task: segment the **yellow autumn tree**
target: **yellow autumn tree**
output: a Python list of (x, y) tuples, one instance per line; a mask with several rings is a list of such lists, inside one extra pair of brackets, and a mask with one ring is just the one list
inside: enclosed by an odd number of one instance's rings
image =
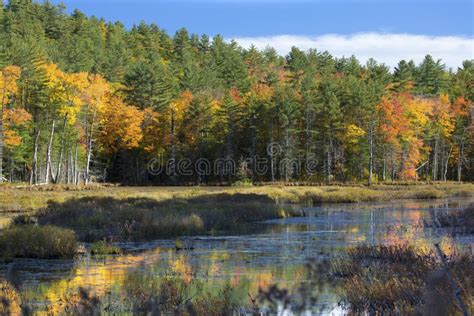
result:
[(10, 123), (6, 127), (3, 121), (8, 122), (9, 118), (12, 119), (11, 115), (16, 113), (13, 111), (6, 111), (6, 106), (11, 96), (17, 93), (17, 82), (20, 76), (21, 71), (19, 67), (13, 66), (7, 66), (0, 70), (0, 98), (1, 102), (0, 115), (0, 182), (4, 181), (3, 180), (3, 169), (2, 165), (3, 159), (3, 148), (4, 144), (13, 145), (21, 141), (15, 133), (14, 131), (9, 128), (11, 125)]
[(88, 75), (88, 79), (82, 94), (82, 99), (85, 105), (84, 114), (85, 117), (84, 122), (84, 129), (86, 152), (86, 161), (84, 175), (85, 184), (89, 183), (90, 173), (90, 162), (91, 162), (94, 137), (97, 130), (97, 124), (100, 116), (104, 114), (109, 97), (112, 91), (112, 88), (108, 82), (101, 76), (96, 74)]
[[(75, 122), (84, 102), (83, 99), (83, 92), (87, 84), (87, 73), (76, 73), (70, 74), (62, 71), (56, 64), (45, 62), (39, 66), (45, 74), (49, 108), (52, 117), (51, 126), (51, 130), (46, 155), (47, 159), (46, 164), (46, 169), (45, 182), (48, 183), (51, 177), (53, 182), (57, 182), (61, 170), (65, 139), (64, 138), (68, 122), (71, 124)], [(62, 121), (62, 131), (60, 143), (59, 156), (57, 162), (56, 173), (52, 165), (52, 153), (55, 133), (56, 123), (58, 119)]]

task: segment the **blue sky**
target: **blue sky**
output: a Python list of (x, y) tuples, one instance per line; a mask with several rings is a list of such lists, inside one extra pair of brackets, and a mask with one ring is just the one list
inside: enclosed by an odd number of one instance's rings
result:
[(419, 62), (427, 52), (444, 60), (449, 67), (458, 67), (464, 59), (474, 59), (474, 0), (134, 0), (54, 0), (55, 3), (63, 2), (69, 11), (77, 8), (89, 15), (94, 15), (110, 21), (121, 20), (128, 28), (141, 21), (154, 22), (171, 34), (181, 27), (185, 27), (192, 33), (214, 35), (218, 33), (229, 39), (236, 39), (244, 48), (254, 43), (259, 49), (269, 45), (275, 47), (281, 54), (285, 54), (294, 45), (303, 49), (314, 48), (326, 50), (337, 56), (347, 56), (354, 54), (362, 60), (373, 57), (392, 66), (401, 58), (412, 59)]
[(347, 34), (366, 32), (401, 33), (432, 35), (473, 35), (474, 31), (473, 17), (474, 5), (472, 0), (347, 0), (239, 0), (121, 0), (63, 0), (69, 11), (78, 8), (88, 14), (103, 17), (108, 20), (121, 20), (129, 27), (141, 21), (154, 22), (171, 33), (184, 26), (193, 33), (221, 34), (227, 37), (240, 37), (278, 35), (278, 34), (319, 35), (328, 33)]

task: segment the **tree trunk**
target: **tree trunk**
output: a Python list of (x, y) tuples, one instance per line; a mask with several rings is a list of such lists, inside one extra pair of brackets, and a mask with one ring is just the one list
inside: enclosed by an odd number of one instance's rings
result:
[(275, 182), (275, 168), (274, 153), (274, 149), (273, 128), (273, 123), (271, 123), (270, 130), (270, 146), (268, 149), (270, 155), (271, 171), (271, 181), (272, 183)]
[(173, 185), (176, 185), (176, 156), (175, 135), (175, 112), (173, 108), (171, 108), (171, 128), (170, 132), (171, 144), (171, 158), (172, 162), (171, 169), (172, 167), (171, 173), (172, 181)]
[[(227, 155), (226, 153), (227, 160), (231, 161), (233, 158), (233, 152), (232, 154), (233, 148), (232, 144), (233, 132), (233, 127), (231, 114), (229, 110), (228, 109), (227, 115), (228, 127), (227, 125), (228, 130), (227, 135)], [(232, 174), (233, 170), (228, 170), (228, 178), (229, 186), (232, 182)], [(224, 168), (223, 172), (226, 171)], [(226, 166), (223, 167), (226, 168)]]
[(291, 165), (290, 156), (291, 158), (290, 149), (290, 142), (289, 127), (288, 125), (285, 129), (285, 169), (285, 182), (289, 182), (290, 176), (289, 172), (291, 171), (289, 169)]
[(2, 92), (2, 96), (0, 112), (0, 183), (2, 183), (4, 178), (3, 175), (3, 157), (4, 137), (3, 116), (4, 112), (5, 100), (5, 95), (6, 93), (5, 88), (6, 84), (6, 80), (5, 76), (3, 76), (4, 78), (3, 83), (4, 91)]
[(88, 119), (88, 115), (86, 115), (86, 163), (84, 175), (84, 183), (85, 185), (89, 184), (90, 178), (90, 164), (92, 155), (93, 137), (94, 128), (95, 120), (97, 109), (94, 107), (90, 124), (90, 128), (89, 126)]
[(332, 159), (331, 155), (332, 147), (332, 139), (330, 136), (327, 151), (327, 176), (328, 184), (331, 180), (332, 176), (331, 172), (332, 168)]
[(63, 128), (61, 137), (61, 141), (59, 154), (55, 175), (51, 167), (52, 173), (53, 183), (55, 183), (55, 184), (60, 182), (61, 172), (62, 163), (63, 157), (64, 145), (65, 139), (65, 135), (67, 119), (68, 115), (66, 114), (64, 117), (63, 124)]
[(371, 126), (369, 130), (369, 182), (369, 186), (373, 185), (372, 184), (373, 172), (373, 127)]
[(71, 152), (69, 149), (68, 155), (66, 161), (66, 183), (69, 184), (70, 184), (71, 176), (72, 157), (72, 156)]
[(459, 154), (457, 164), (457, 181), (460, 182), (461, 182), (462, 178), (462, 168), (464, 157), (464, 151), (465, 139), (464, 134), (465, 136), (466, 129), (464, 129), (461, 141), (459, 145)]
[(51, 129), (50, 138), (48, 144), (46, 156), (46, 167), (45, 180), (45, 184), (48, 184), (50, 179), (51, 165), (51, 155), (54, 138), (55, 125), (55, 121), (53, 118)]
[(311, 115), (310, 111), (311, 112), (308, 104), (306, 104), (306, 123), (305, 121), (306, 135), (305, 150), (306, 162), (307, 166), (309, 165), (310, 155), (312, 145), (311, 124), (310, 119)]
[(457, 181), (460, 182), (461, 182), (462, 178), (462, 167), (464, 152), (464, 141), (463, 141), (460, 146), (459, 151), (459, 155), (457, 163)]
[(76, 142), (74, 157), (73, 166), (72, 165), (73, 171), (73, 181), (75, 185), (78, 185), (79, 180), (78, 177), (78, 143)]
[(256, 164), (256, 136), (255, 123), (253, 120), (252, 125), (253, 125), (252, 130), (251, 150), (252, 160), (252, 173), (251, 178), (253, 184), (255, 182)]
[(449, 161), (452, 151), (452, 146), (451, 146), (447, 155), (444, 168), (444, 169), (443, 179), (446, 183), (447, 179), (448, 165)]
[(32, 170), (30, 176), (30, 185), (37, 184), (38, 178), (38, 159), (37, 155), (38, 149), (38, 144), (40, 135), (40, 131), (39, 129), (35, 138), (33, 155), (32, 166)]
[(439, 142), (439, 138), (437, 135), (435, 139), (434, 154), (433, 154), (432, 179), (433, 181), (437, 181), (438, 167), (438, 152)]
[(383, 165), (382, 178), (385, 183), (386, 179), (386, 154), (384, 154), (383, 161)]

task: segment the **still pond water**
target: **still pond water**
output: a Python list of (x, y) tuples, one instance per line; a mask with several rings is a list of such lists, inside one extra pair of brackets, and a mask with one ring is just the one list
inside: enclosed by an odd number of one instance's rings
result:
[[(64, 306), (63, 302), (69, 293), (75, 292), (80, 287), (87, 288), (100, 297), (105, 297), (116, 312), (127, 309), (120, 304), (123, 299), (123, 286), (131, 275), (153, 275), (159, 277), (171, 273), (188, 282), (194, 279), (199, 279), (206, 291), (216, 291), (229, 284), (246, 299), (257, 294), (259, 289), (265, 289), (274, 284), (290, 289), (306, 279), (305, 264), (312, 258), (318, 259), (338, 256), (351, 246), (362, 243), (400, 244), (409, 242), (431, 247), (435, 241), (454, 243), (458, 247), (470, 252), (474, 247), (474, 240), (467, 236), (447, 237), (423, 227), (423, 219), (429, 219), (432, 212), (448, 212), (464, 208), (474, 200), (462, 198), (447, 199), (424, 201), (411, 200), (379, 203), (336, 204), (302, 209), (303, 217), (268, 221), (260, 225), (251, 233), (230, 236), (181, 238), (183, 244), (188, 250), (175, 251), (175, 241), (162, 240), (149, 243), (130, 243), (122, 245), (128, 250), (126, 255), (99, 257), (84, 256), (73, 261), (18, 260), (11, 264), (0, 264), (0, 279), (6, 278), (7, 271), (14, 269), (16, 277), (21, 283), (22, 295), (34, 310), (40, 313), (48, 308), (51, 312), (60, 313)], [(337, 297), (329, 288), (322, 293), (320, 303), (324, 305), (326, 314), (338, 314)], [(8, 215), (0, 215), (0, 225), (5, 225), (8, 220)]]

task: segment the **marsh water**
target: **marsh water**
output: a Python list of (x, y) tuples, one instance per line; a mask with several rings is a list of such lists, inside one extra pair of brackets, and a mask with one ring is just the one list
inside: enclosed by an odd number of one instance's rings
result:
[[(127, 310), (123, 303), (124, 288), (131, 279), (146, 275), (158, 278), (172, 274), (186, 281), (199, 280), (203, 286), (198, 291), (218, 292), (226, 285), (230, 285), (243, 301), (258, 294), (259, 289), (265, 289), (274, 284), (290, 289), (300, 283), (306, 281), (305, 265), (311, 259), (330, 258), (341, 255), (351, 246), (362, 243), (402, 244), (408, 242), (430, 247), (436, 242), (451, 244), (470, 252), (474, 246), (472, 236), (461, 236), (449, 237), (441, 232), (425, 228), (422, 221), (429, 220), (431, 213), (452, 211), (464, 208), (474, 200), (463, 198), (449, 198), (440, 200), (411, 200), (377, 203), (336, 204), (300, 209), (304, 216), (270, 221), (258, 224), (250, 232), (214, 237), (207, 236), (180, 238), (184, 250), (175, 250), (175, 240), (162, 240), (146, 243), (129, 243), (121, 245), (127, 250), (126, 254), (101, 257), (84, 256), (72, 261), (20, 260), (7, 264), (0, 264), (0, 278), (5, 278), (13, 270), (22, 292), (22, 296), (35, 311), (61, 312), (67, 295), (80, 287), (89, 289), (98, 296), (106, 298), (112, 311), (118, 312)], [(341, 312), (337, 309), (338, 295), (328, 286), (322, 293), (318, 304), (323, 305), (322, 313), (337, 314)], [(6, 216), (0, 215), (0, 223), (7, 223)]]

